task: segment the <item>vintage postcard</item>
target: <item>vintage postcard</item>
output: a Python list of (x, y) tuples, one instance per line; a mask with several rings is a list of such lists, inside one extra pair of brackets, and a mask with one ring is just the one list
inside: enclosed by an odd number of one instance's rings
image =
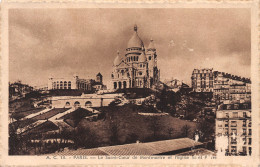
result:
[(120, 166), (129, 165), (136, 166), (211, 165), (259, 166), (259, 53), (258, 49), (259, 39), (259, 0), (237, 1), (170, 1), (161, 2), (151, 1), (133, 2), (77, 1), (5, 1), (1, 4), (1, 115), (0, 166), (43, 166), (47, 165), (64, 166), (80, 165), (89, 166), (101, 165), (106, 166), (116, 165)]

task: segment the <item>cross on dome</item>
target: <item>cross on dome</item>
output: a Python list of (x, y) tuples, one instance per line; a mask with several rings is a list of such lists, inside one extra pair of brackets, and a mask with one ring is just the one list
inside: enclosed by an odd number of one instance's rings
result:
[(134, 27), (134, 31), (138, 32), (137, 31), (137, 25), (135, 23)]

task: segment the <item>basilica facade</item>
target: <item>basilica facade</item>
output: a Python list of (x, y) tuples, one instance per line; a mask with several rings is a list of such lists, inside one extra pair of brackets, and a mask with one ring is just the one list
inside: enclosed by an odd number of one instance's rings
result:
[(160, 76), (160, 71), (157, 67), (157, 58), (156, 49), (154, 45), (153, 40), (150, 40), (149, 46), (145, 50), (144, 44), (138, 34), (137, 30), (137, 26), (135, 24), (133, 34), (128, 43), (124, 56), (120, 56), (119, 50), (116, 57), (113, 63), (113, 71), (111, 75), (111, 82), (113, 89), (134, 88), (150, 88), (154, 85), (159, 82)]

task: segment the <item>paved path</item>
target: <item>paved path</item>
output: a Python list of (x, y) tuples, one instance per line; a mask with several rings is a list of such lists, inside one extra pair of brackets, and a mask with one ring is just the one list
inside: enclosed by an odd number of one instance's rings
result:
[(36, 116), (47, 112), (51, 110), (51, 108), (47, 108), (43, 110), (42, 111), (31, 114), (21, 119), (21, 120), (28, 119), (32, 118)]
[(59, 119), (65, 115), (66, 115), (76, 110), (73, 108), (69, 109), (67, 111), (57, 114), (47, 120), (54, 121), (57, 119)]

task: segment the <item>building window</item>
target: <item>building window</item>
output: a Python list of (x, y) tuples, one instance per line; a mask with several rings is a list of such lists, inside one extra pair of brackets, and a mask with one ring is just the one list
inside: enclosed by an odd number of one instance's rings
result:
[(238, 118), (238, 112), (233, 112), (233, 118)]
[(228, 121), (225, 121), (225, 127), (228, 127)]
[(237, 134), (237, 130), (235, 129), (231, 129), (231, 134), (234, 135), (235, 134), (236, 135)]
[(244, 146), (247, 142), (246, 138), (247, 137), (243, 138), (244, 144)]
[(246, 155), (247, 153), (247, 147), (243, 146), (243, 154)]
[(149, 56), (149, 60), (151, 60), (151, 56)]
[(248, 144), (251, 145), (252, 141), (252, 140), (253, 139), (249, 138)]
[(248, 124), (248, 127), (251, 127), (251, 120)]
[(229, 113), (226, 113), (226, 118), (229, 118)]
[(231, 105), (227, 105), (227, 110), (230, 110), (231, 109)]
[(237, 127), (237, 122), (235, 121), (231, 121), (231, 127)]
[(126, 81), (123, 81), (123, 88), (126, 88)]
[(250, 156), (252, 152), (252, 148), (250, 147), (249, 147), (249, 154)]
[(64, 82), (60, 81), (60, 89), (63, 89), (63, 83)]
[(71, 89), (71, 81), (69, 81), (68, 84), (68, 89)]
[(92, 107), (92, 103), (89, 101), (88, 100), (85, 104), (85, 107)]
[(231, 146), (231, 152), (232, 154), (236, 154), (237, 150), (237, 147), (235, 146)]
[(249, 131), (248, 135), (251, 135), (252, 134), (252, 130), (250, 128)]
[(243, 129), (243, 135), (246, 135), (246, 129)]
[(228, 128), (225, 128), (225, 135), (228, 135)]
[(243, 118), (246, 118), (246, 112), (243, 112)]
[(246, 127), (246, 120), (243, 120), (243, 127)]
[(60, 89), (59, 84), (59, 82), (57, 82), (57, 89)]
[(231, 137), (231, 144), (237, 144), (237, 142), (236, 138)]
[(70, 106), (70, 102), (66, 102), (66, 106)]
[(79, 108), (80, 106), (80, 102), (76, 101), (74, 104), (75, 109), (76, 108)]
[(64, 85), (64, 89), (67, 89), (67, 82), (65, 80)]
[(119, 89), (123, 88), (122, 87), (122, 83), (120, 82), (117, 84), (119, 85)]

